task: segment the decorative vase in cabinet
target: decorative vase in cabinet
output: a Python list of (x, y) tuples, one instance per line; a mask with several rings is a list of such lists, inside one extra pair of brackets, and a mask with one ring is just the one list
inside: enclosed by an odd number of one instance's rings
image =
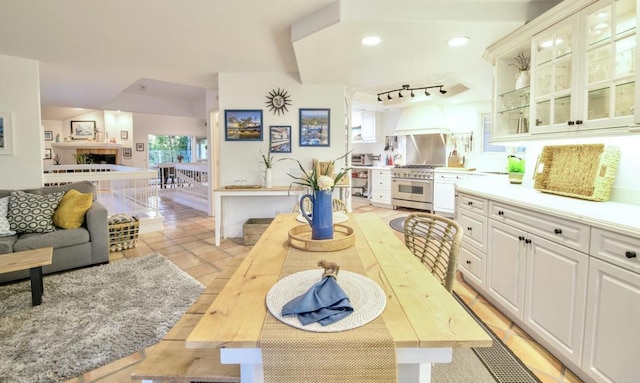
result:
[(530, 78), (529, 71), (520, 71), (516, 76), (516, 80), (515, 89), (517, 90), (526, 87), (530, 85)]

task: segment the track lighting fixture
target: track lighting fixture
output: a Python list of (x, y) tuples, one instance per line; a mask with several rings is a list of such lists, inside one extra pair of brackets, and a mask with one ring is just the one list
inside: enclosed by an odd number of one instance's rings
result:
[(383, 92), (377, 94), (377, 101), (380, 103), (384, 102), (381, 96), (387, 95), (387, 100), (392, 100), (391, 94), (398, 91), (398, 98), (404, 98), (403, 91), (409, 91), (412, 98), (415, 97), (414, 91), (424, 90), (425, 96), (429, 97), (432, 94), (427, 90), (438, 88), (441, 95), (447, 94), (447, 91), (443, 89), (443, 85), (439, 85), (420, 87), (416, 87), (412, 88), (407, 84), (403, 84), (401, 89), (396, 89)]

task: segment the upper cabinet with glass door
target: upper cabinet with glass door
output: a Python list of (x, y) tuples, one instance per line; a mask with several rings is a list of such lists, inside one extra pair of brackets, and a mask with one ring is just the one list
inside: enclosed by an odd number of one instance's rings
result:
[[(637, 0), (564, 0), (546, 13), (528, 23), (488, 48), (486, 58), (494, 64), (494, 110), (495, 122), (492, 142), (516, 141), (538, 138), (559, 133), (598, 135), (632, 130), (627, 127), (640, 125), (640, 90), (636, 86), (638, 74), (634, 65), (639, 58), (636, 47), (638, 43), (637, 27), (638, 23)], [(517, 88), (514, 77), (518, 74), (512, 60), (521, 52), (529, 53), (531, 58), (530, 87)]]
[(637, 31), (637, 0), (609, 0), (599, 2), (585, 9), (582, 26), (585, 39), (583, 46), (585, 51), (584, 86), (580, 92), (586, 96), (580, 114), (585, 115), (584, 129), (592, 129), (628, 126), (638, 122), (636, 90)]
[(533, 77), (532, 86), (533, 102), (532, 119), (535, 123), (531, 127), (532, 134), (588, 130), (633, 125), (635, 118), (635, 95), (636, 27), (637, 23), (636, 0), (603, 0), (591, 5), (555, 26), (535, 35), (532, 41), (532, 67)]
[(533, 103), (531, 131), (532, 134), (566, 130), (566, 126), (576, 124), (573, 120), (574, 111), (579, 100), (575, 96), (574, 86), (579, 80), (576, 76), (579, 60), (576, 60), (575, 48), (577, 31), (576, 16), (564, 21), (534, 37), (532, 44), (532, 95)]

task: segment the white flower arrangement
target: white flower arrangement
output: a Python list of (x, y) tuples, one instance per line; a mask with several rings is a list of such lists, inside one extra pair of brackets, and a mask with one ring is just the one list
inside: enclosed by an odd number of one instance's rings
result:
[[(293, 160), (297, 162), (301, 172), (302, 176), (295, 176), (288, 173), (289, 176), (295, 180), (291, 184), (295, 184), (311, 188), (313, 190), (333, 190), (337, 182), (338, 182), (352, 169), (349, 167), (345, 167), (340, 170), (337, 175), (333, 176), (334, 165), (336, 160), (333, 160), (326, 163), (326, 166), (318, 166), (308, 173), (300, 163), (300, 162), (292, 158), (283, 158), (282, 160)], [(345, 158), (349, 155), (350, 152), (336, 159), (339, 160)]]

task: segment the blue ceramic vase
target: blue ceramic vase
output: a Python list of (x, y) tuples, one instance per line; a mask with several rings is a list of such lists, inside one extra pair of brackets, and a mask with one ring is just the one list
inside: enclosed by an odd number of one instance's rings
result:
[[(303, 195), (300, 201), (300, 211), (302, 212), (302, 216), (308, 221), (312, 229), (312, 240), (324, 240), (333, 238), (333, 227), (332, 190), (314, 190), (313, 195), (309, 194)], [(308, 215), (303, 208), (305, 199), (310, 199), (312, 204), (312, 214)]]

